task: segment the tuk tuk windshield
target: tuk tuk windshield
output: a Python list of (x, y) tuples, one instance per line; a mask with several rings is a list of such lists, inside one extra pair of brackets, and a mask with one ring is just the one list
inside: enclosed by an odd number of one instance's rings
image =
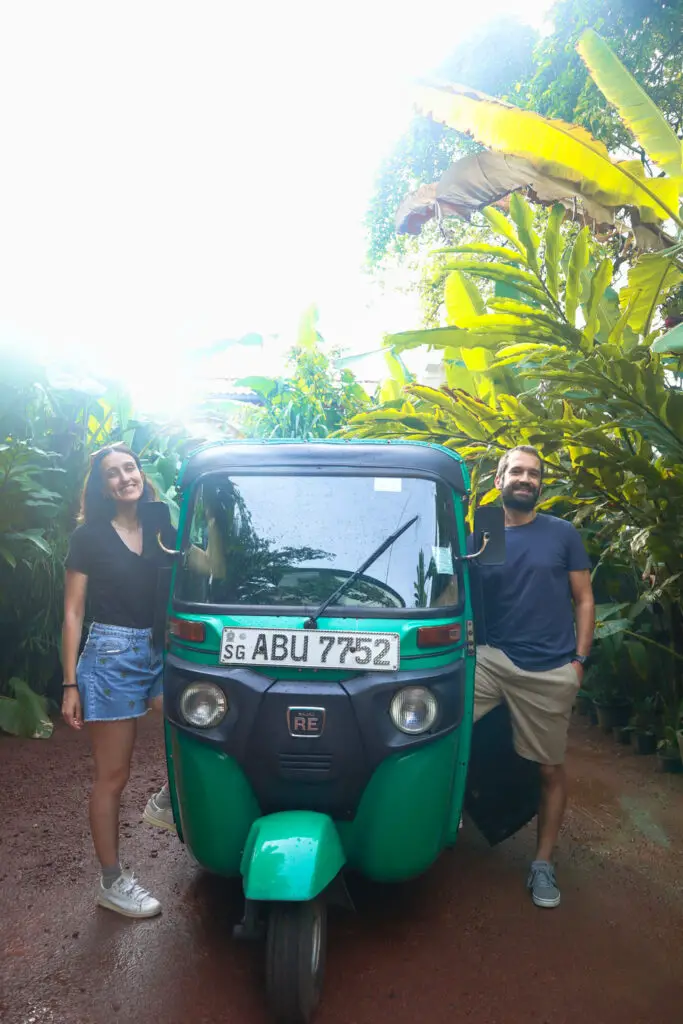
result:
[(211, 544), (221, 545), (222, 578), (197, 572), (192, 559), (185, 557), (176, 576), (175, 599), (186, 602), (239, 606), (306, 608), (319, 605), (361, 566), (368, 556), (404, 523), (417, 516), (416, 520), (335, 602), (335, 607), (400, 611), (459, 604), (460, 590), (454, 557), (458, 552), (453, 496), (448, 485), (424, 478), (330, 475), (236, 475), (210, 476), (196, 485), (184, 550), (193, 545), (205, 549)]

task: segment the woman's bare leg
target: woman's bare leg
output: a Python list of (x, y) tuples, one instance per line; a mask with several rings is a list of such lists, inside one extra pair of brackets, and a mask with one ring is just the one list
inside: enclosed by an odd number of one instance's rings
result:
[[(173, 818), (168, 782), (165, 782), (159, 791), (148, 800), (143, 816), (143, 821), (150, 825), (175, 831), (176, 827)], [(149, 700), (149, 707), (153, 713), (163, 714), (163, 696), (159, 695)]]
[(95, 777), (90, 798), (90, 825), (96, 854), (103, 868), (111, 869), (118, 864), (119, 850), (119, 814), (121, 797), (129, 778), (131, 761), (137, 728), (136, 718), (127, 720), (87, 723), (91, 741), (95, 766)]

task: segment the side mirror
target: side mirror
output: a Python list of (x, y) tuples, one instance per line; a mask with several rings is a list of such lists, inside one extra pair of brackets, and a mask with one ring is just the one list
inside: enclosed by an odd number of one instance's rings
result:
[(165, 502), (158, 500), (142, 502), (138, 503), (138, 516), (144, 527), (150, 528), (156, 533), (166, 530), (171, 525), (170, 512), (168, 506)]
[(485, 506), (476, 510), (474, 520), (473, 545), (474, 558), (481, 564), (488, 565), (500, 565), (505, 563), (506, 558), (505, 520), (503, 507)]

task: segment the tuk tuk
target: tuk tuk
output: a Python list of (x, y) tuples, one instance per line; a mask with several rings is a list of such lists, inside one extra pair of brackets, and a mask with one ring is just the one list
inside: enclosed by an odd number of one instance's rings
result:
[[(344, 876), (347, 870), (384, 883), (409, 879), (427, 870), (456, 839), (464, 806), (492, 844), (513, 833), (536, 813), (538, 790), (534, 768), (514, 754), (505, 713), (493, 713), (472, 729), (475, 640), (473, 563), (505, 559), (502, 510), (484, 509), (489, 518), (467, 533), (468, 476), (461, 458), (443, 446), (414, 442), (342, 441), (231, 443), (204, 444), (185, 461), (179, 476), (181, 511), (168, 610), (164, 678), (165, 737), (171, 800), (179, 837), (203, 870), (242, 879), (246, 908), (237, 936), (265, 937), (266, 993), (275, 1017), (287, 1024), (309, 1021), (320, 995), (324, 968), (328, 903), (347, 899)], [(193, 571), (190, 546), (206, 549), (210, 537), (222, 547), (224, 571), (211, 576)]]

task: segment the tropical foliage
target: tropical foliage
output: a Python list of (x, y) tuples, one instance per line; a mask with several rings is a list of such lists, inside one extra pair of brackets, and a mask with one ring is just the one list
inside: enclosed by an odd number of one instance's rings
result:
[[(371, 264), (377, 264), (390, 248), (405, 252), (406, 247), (394, 233), (394, 216), (404, 197), (422, 183), (434, 181), (444, 173), (456, 155), (478, 152), (481, 147), (465, 134), (417, 114), (392, 152), (380, 167), (366, 220), (369, 238), (368, 259)], [(474, 33), (455, 48), (436, 72), (440, 80), (469, 83), (473, 87), (497, 96), (506, 96), (514, 91), (514, 83), (527, 79), (533, 74), (534, 65), (532, 53), (536, 38), (534, 31), (511, 18), (501, 17), (485, 29)]]
[(616, 117), (607, 96), (597, 88), (576, 51), (576, 42), (588, 27), (599, 32), (658, 108), (663, 111), (670, 126), (678, 134), (683, 128), (683, 67), (680, 57), (680, 35), (681, 7), (678, 0), (556, 0), (548, 14), (554, 30), (539, 40), (534, 53), (534, 69), (532, 75), (519, 82), (519, 93), (524, 105), (544, 115), (579, 124), (587, 129), (613, 152), (622, 148), (630, 149), (634, 157), (642, 159), (647, 156), (625, 122)]
[(249, 388), (261, 397), (261, 404), (246, 417), (245, 435), (263, 438), (288, 438), (308, 440), (325, 437), (343, 426), (369, 402), (369, 398), (348, 369), (336, 370), (334, 363), (336, 352), (325, 353), (323, 340), (316, 327), (317, 314), (315, 309), (309, 309), (302, 319), (297, 340), (289, 355), (290, 376), (279, 378), (255, 376), (244, 378), (237, 382), (240, 386)]
[[(596, 82), (575, 45), (588, 27), (598, 31), (665, 119), (675, 136), (683, 130), (683, 72), (680, 57), (680, 3), (669, 0), (558, 0), (547, 14), (552, 31), (535, 40), (528, 28), (495, 20), (474, 38), (457, 46), (452, 55), (432, 76), (439, 83), (466, 83), (470, 88), (513, 103), (520, 107), (586, 130), (611, 153), (629, 155), (651, 174), (657, 154), (636, 137), (628, 118), (616, 116), (608, 89)], [(471, 125), (433, 124), (429, 118), (419, 115), (380, 171), (377, 192), (368, 215), (372, 263), (379, 262), (388, 247), (389, 223), (407, 195), (420, 186), (429, 191), (433, 217), (435, 199), (440, 196), (440, 206), (455, 195), (463, 212), (491, 202), (514, 186), (540, 187), (550, 202), (562, 198), (571, 199), (571, 182), (563, 182), (563, 198), (537, 169), (522, 165), (521, 158), (489, 154), (485, 172), (474, 175), (466, 163), (451, 165), (451, 159), (467, 155), (479, 148), (471, 137)], [(508, 39), (516, 58), (509, 58)], [(461, 196), (463, 179), (467, 195)]]
[[(347, 432), (360, 437), (394, 437), (437, 441), (460, 452), (471, 467), (473, 488), (480, 504), (497, 500), (493, 479), (500, 454), (516, 444), (532, 444), (541, 450), (548, 474), (542, 507), (571, 517), (582, 528), (595, 565), (596, 582), (611, 617), (615, 600), (623, 612), (600, 625), (597, 634), (627, 659), (635, 695), (647, 687), (656, 661), (668, 705), (678, 700), (677, 661), (670, 651), (683, 652), (680, 606), (683, 578), (683, 541), (678, 514), (683, 495), (683, 395), (678, 357), (656, 355), (650, 343), (663, 326), (657, 312), (668, 290), (682, 279), (670, 256), (648, 255), (629, 272), (628, 285), (617, 293), (612, 286), (612, 268), (587, 230), (561, 230), (562, 207), (552, 210), (543, 239), (533, 230), (531, 209), (520, 197), (512, 196), (510, 221), (491, 209), (485, 215), (501, 234), (500, 246), (462, 246), (440, 253), (447, 326), (393, 335), (386, 340), (394, 353), (425, 343), (444, 351), (448, 386), (440, 390), (409, 383), (398, 398), (353, 419)], [(593, 682), (607, 691), (630, 677), (617, 670), (622, 655), (610, 651), (611, 672), (593, 672)]]
[[(582, 127), (546, 117), (462, 86), (422, 87), (417, 103), (424, 114), (457, 130), (469, 131), (475, 140), (488, 147), (491, 152), (457, 161), (435, 186), (434, 210), (463, 216), (499, 200), (517, 189), (526, 188), (534, 199), (547, 204), (556, 199), (564, 205), (568, 216), (598, 228), (603, 232), (622, 231), (624, 223), (631, 228), (640, 249), (663, 249), (673, 242), (665, 233), (662, 222), (669, 220), (683, 227), (678, 215), (679, 191), (683, 182), (682, 143), (658, 109), (594, 31), (587, 30), (576, 45), (596, 83), (619, 111), (622, 119), (663, 174), (649, 177), (640, 161), (613, 159), (605, 146)], [(411, 225), (410, 216), (428, 217), (425, 190), (419, 191), (399, 212), (400, 230), (419, 231), (421, 224)]]
[(173, 485), (179, 462), (180, 435), (171, 428), (162, 435), (149, 424), (133, 420), (128, 400), (114, 388), (96, 387), (92, 393), (70, 385), (54, 385), (43, 368), (4, 352), (2, 361), (3, 373), (0, 385), (0, 696), (0, 729), (33, 733), (45, 716), (44, 695), (55, 700), (59, 697), (59, 637), (62, 617), (63, 563), (70, 534), (75, 526), (79, 495), (91, 451), (115, 440), (125, 440), (141, 453), (146, 472), (162, 496), (173, 507)]
[[(509, 216), (490, 206), (482, 214), (494, 242), (472, 241), (439, 249), (434, 255), (433, 279), (442, 292), (443, 325), (433, 329), (409, 331), (387, 337), (386, 344), (394, 354), (424, 344), (443, 352), (446, 387), (437, 390), (408, 382), (390, 402), (354, 418), (347, 434), (435, 440), (457, 450), (469, 463), (477, 502), (485, 504), (499, 498), (492, 481), (501, 452), (521, 443), (535, 445), (543, 455), (547, 476), (542, 508), (571, 517), (583, 532), (594, 561), (594, 576), (599, 598), (598, 657), (587, 683), (604, 696), (626, 689), (639, 704), (651, 699), (656, 678), (660, 733), (664, 742), (678, 721), (683, 659), (683, 622), (680, 609), (683, 575), (683, 543), (677, 512), (683, 493), (683, 395), (678, 347), (663, 336), (667, 303), (683, 282), (681, 247), (676, 244), (628, 262), (568, 216), (563, 202), (539, 216), (516, 190), (509, 198)], [(681, 143), (661, 115), (594, 33), (587, 33), (579, 45), (588, 66), (640, 144), (668, 174), (655, 179), (611, 159), (606, 149), (582, 129), (548, 120), (461, 88), (426, 91), (423, 105), (458, 130), (469, 125), (474, 137), (502, 153), (524, 158), (542, 174), (569, 182), (596, 200), (654, 223), (667, 218), (679, 230), (678, 191), (681, 184)]]
[[(147, 476), (177, 522), (176, 477), (183, 455), (202, 440), (177, 423), (153, 423), (135, 418), (129, 399), (116, 386), (94, 384), (87, 389), (64, 381), (55, 384), (42, 367), (3, 352), (0, 388), (0, 730), (27, 735), (49, 735), (47, 710), (55, 710), (60, 697), (59, 645), (62, 617), (64, 563), (70, 534), (75, 526), (80, 492), (91, 452), (113, 441), (124, 441), (139, 453)], [(321, 437), (342, 426), (369, 401), (349, 370), (336, 371), (322, 347), (312, 310), (303, 320), (292, 358), (293, 377), (285, 379), (260, 378), (242, 382), (261, 391), (263, 404), (252, 418), (247, 414), (247, 437)], [(234, 434), (235, 404), (213, 396), (196, 413), (198, 421), (207, 424), (213, 435)]]

